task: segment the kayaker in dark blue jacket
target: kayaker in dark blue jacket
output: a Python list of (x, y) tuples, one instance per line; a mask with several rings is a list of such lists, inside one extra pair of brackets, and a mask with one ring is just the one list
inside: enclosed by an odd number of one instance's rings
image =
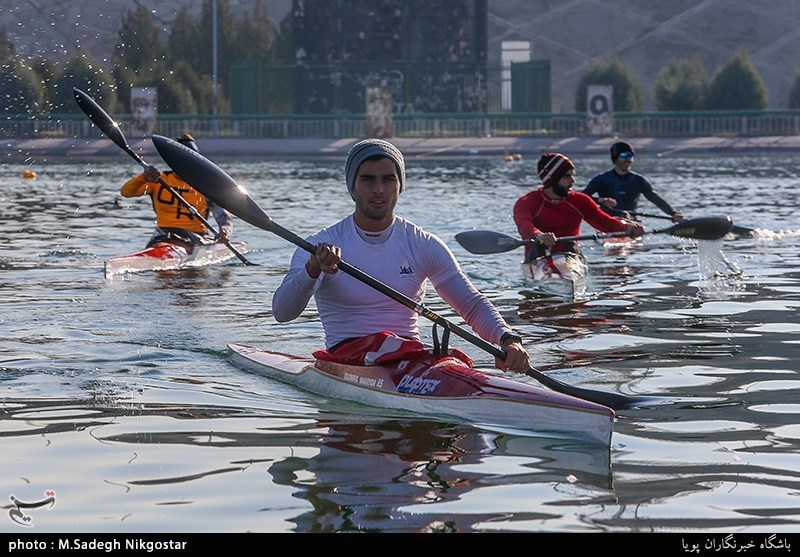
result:
[(673, 207), (655, 191), (650, 181), (642, 175), (631, 171), (635, 156), (632, 146), (626, 142), (617, 142), (610, 147), (611, 159), (614, 164), (614, 168), (593, 177), (582, 192), (588, 195), (594, 197), (600, 206), (609, 214), (629, 219), (635, 217), (640, 196), (643, 195), (665, 213), (670, 216), (673, 222), (679, 222), (685, 219), (683, 215)]

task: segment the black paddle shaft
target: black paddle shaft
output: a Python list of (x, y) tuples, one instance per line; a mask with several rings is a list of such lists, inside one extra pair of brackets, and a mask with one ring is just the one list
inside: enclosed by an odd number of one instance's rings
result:
[[(729, 233), (733, 225), (730, 217), (704, 217), (684, 220), (667, 228), (645, 231), (645, 234), (666, 234), (678, 237), (701, 240), (717, 240)], [(620, 232), (601, 233), (590, 235), (563, 237), (558, 240), (583, 240), (622, 237), (632, 237), (630, 233), (622, 231)]]
[[(265, 213), (243, 188), (238, 185), (228, 174), (202, 155), (175, 141), (160, 135), (153, 135), (152, 140), (164, 161), (180, 176), (199, 191), (240, 218), (257, 227), (273, 233), (312, 254), (316, 253), (316, 246), (276, 223)], [(503, 350), (457, 325), (451, 323), (428, 308), (418, 303), (347, 262), (341, 260), (339, 269), (411, 309), (416, 313), (430, 320), (502, 360), (508, 357)], [(616, 410), (653, 402), (653, 397), (633, 397), (620, 394), (597, 391), (567, 385), (530, 367), (526, 373), (553, 390), (602, 405)]]
[[(482, 230), (472, 230), (458, 233), (454, 238), (468, 251), (475, 254), (491, 254), (507, 252), (521, 246), (535, 244), (535, 239), (522, 240), (499, 232)], [(664, 229), (645, 231), (645, 234), (668, 234), (679, 237), (704, 240), (718, 240), (731, 231), (733, 221), (728, 217), (705, 217), (686, 220)], [(615, 237), (632, 237), (631, 233), (624, 231), (619, 232), (601, 233), (556, 238), (557, 241), (570, 241), (593, 240)]]
[[(78, 105), (95, 125), (116, 144), (120, 147), (145, 169), (149, 166), (129, 145), (118, 124), (89, 95), (77, 88), (73, 88), (74, 95)], [(159, 177), (159, 183), (169, 191), (174, 197), (179, 202), (186, 208), (218, 238), (219, 234), (216, 230), (197, 210), (194, 206), (189, 203), (172, 187)], [(245, 258), (230, 242), (226, 240), (225, 245), (246, 265), (256, 265)]]

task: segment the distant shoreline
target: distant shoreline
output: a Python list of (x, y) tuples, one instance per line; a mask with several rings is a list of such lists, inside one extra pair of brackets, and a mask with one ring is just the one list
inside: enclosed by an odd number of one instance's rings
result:
[[(572, 156), (607, 156), (610, 145), (619, 139), (632, 143), (638, 155), (652, 157), (723, 155), (800, 154), (800, 136), (760, 136), (756, 137), (694, 137), (672, 138), (573, 137), (569, 138), (472, 137), (450, 138), (388, 138), (410, 159), (477, 158), (495, 158), (518, 154), (526, 158), (538, 158), (542, 153), (556, 151)], [(350, 147), (361, 138), (254, 139), (244, 138), (197, 138), (202, 153), (210, 158), (228, 158), (247, 159), (324, 158), (343, 159)], [(69, 159), (79, 161), (89, 161), (111, 157), (119, 158), (122, 150), (108, 138), (95, 139), (5, 139), (1, 162), (38, 164), (53, 159)], [(148, 161), (159, 156), (150, 139), (130, 143), (130, 147)]]

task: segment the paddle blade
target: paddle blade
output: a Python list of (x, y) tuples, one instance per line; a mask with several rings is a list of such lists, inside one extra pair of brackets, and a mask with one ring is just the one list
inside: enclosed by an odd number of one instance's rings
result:
[(501, 233), (490, 231), (474, 230), (457, 233), (455, 237), (458, 243), (468, 251), (475, 254), (492, 254), (506, 252), (525, 244), (525, 242)]
[(731, 230), (731, 233), (737, 237), (745, 238), (750, 237), (755, 237), (757, 233), (756, 229), (734, 225)]
[(201, 154), (167, 137), (153, 134), (152, 141), (163, 160), (178, 176), (215, 203), (245, 221), (255, 226), (270, 231), (273, 227), (272, 221), (241, 186), (236, 183), (231, 176)]
[(126, 150), (130, 149), (124, 136), (118, 125), (89, 95), (77, 88), (73, 88), (75, 98), (78, 105), (94, 124), (107, 136), (119, 146)]
[(719, 240), (731, 231), (733, 224), (730, 217), (705, 217), (685, 220), (664, 231), (674, 236), (702, 240)]

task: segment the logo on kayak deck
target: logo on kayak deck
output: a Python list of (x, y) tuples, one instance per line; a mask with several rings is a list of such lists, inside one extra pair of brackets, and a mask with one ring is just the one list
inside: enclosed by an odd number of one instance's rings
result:
[(427, 379), (415, 377), (408, 375), (404, 375), (400, 381), (397, 388), (398, 392), (413, 394), (430, 394), (436, 391), (442, 382), (441, 380)]

